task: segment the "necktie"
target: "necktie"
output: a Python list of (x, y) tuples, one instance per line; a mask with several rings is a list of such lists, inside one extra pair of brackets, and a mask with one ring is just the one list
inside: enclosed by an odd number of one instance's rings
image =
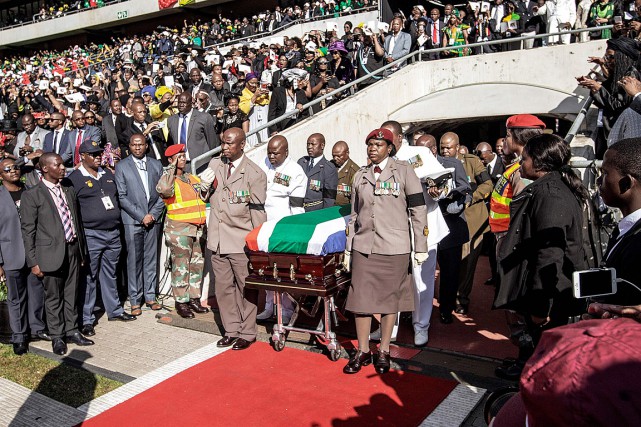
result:
[(83, 131), (79, 129), (78, 128), (78, 133), (77, 138), (74, 155), (74, 165), (76, 165), (80, 163), (80, 156), (79, 149), (82, 142), (82, 135)]
[(232, 174), (232, 170), (234, 166), (233, 163), (229, 163), (229, 166), (227, 175), (227, 179), (229, 179)]
[(314, 165), (314, 162), (312, 158), (310, 158), (308, 162), (308, 172), (312, 170)]
[(72, 240), (74, 236), (70, 212), (68, 207), (64, 199), (60, 186), (54, 187), (54, 191), (56, 195), (59, 208), (63, 225), (65, 236), (65, 240), (68, 242)]
[(28, 134), (26, 136), (24, 145), (27, 146), (29, 146), (31, 142), (31, 136), (32, 135)]
[(187, 116), (185, 115), (181, 115), (180, 117), (181, 121), (180, 130), (180, 144), (184, 144), (186, 149), (187, 139), (187, 124), (186, 120)]
[(141, 178), (145, 192), (146, 196), (146, 199), (149, 200), (149, 190), (148, 175), (147, 171), (146, 162), (145, 160), (138, 160), (137, 159), (136, 164), (139, 170), (142, 171)]
[(437, 24), (435, 21), (433, 24), (433, 30), (432, 41), (434, 45), (438, 45), (438, 35)]
[(57, 154), (59, 154), (59, 131), (54, 131), (54, 141), (53, 152)]
[(377, 164), (374, 168), (374, 173), (378, 173), (378, 174), (382, 173), (382, 170)]

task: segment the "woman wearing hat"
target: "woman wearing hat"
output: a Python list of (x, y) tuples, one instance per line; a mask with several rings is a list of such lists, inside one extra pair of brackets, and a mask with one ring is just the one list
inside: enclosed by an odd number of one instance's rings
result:
[[(468, 44), (468, 34), (467, 29), (464, 29), (459, 18), (459, 13), (458, 9), (453, 9), (446, 26), (443, 31), (442, 47), (453, 46), (459, 46)], [(455, 49), (443, 52), (444, 55), (452, 57), (453, 56), (465, 56), (469, 55), (469, 48), (464, 48), (462, 49)]]
[[(249, 117), (250, 123), (249, 127), (250, 131), (268, 123), (268, 116), (270, 100), (269, 90), (261, 84), (259, 84), (259, 76), (253, 73), (246, 74), (245, 86), (240, 97), (240, 101), (239, 106), (243, 113)], [(259, 140), (256, 134), (247, 137), (246, 143), (251, 147), (258, 145)], [(260, 141), (265, 142), (268, 140), (268, 130), (264, 129), (260, 131)]]
[(412, 268), (410, 254), (414, 251), (414, 261), (419, 265), (427, 259), (427, 212), (421, 184), (412, 167), (407, 162), (398, 162), (389, 156), (394, 156), (393, 134), (387, 129), (376, 129), (370, 133), (366, 139), (369, 166), (361, 168), (355, 175), (351, 200), (352, 208), (351, 216), (347, 229), (347, 239), (344, 264), (349, 271), (351, 258), (352, 280), (348, 295), (346, 308), (354, 313), (358, 339), (358, 350), (343, 369), (346, 374), (353, 374), (372, 362), (369, 341), (372, 314), (381, 314), (381, 342), (375, 367), (380, 374), (390, 370), (389, 346), (397, 312), (414, 310), (413, 299), (413, 285), (408, 273)]
[(289, 120), (279, 122), (269, 128), (270, 135), (277, 133), (296, 123), (306, 117), (308, 113), (301, 107), (309, 101), (304, 89), (308, 86), (308, 73), (304, 70), (295, 68), (284, 71), (282, 76), (283, 82), (282, 86), (274, 88), (269, 106), (268, 121), (271, 121), (287, 113), (292, 113)]
[(349, 83), (354, 80), (355, 76), (353, 66), (351, 62), (347, 57), (348, 52), (342, 41), (335, 41), (329, 45), (328, 50), (332, 59), (330, 64), (332, 72), (342, 86), (343, 85)]
[[(175, 144), (166, 149), (165, 154), (170, 163), (159, 180), (156, 189), (167, 207), (167, 215), (164, 232), (167, 247), (171, 257), (171, 279), (172, 291), (174, 295), (176, 312), (183, 318), (194, 318), (193, 312), (200, 313), (208, 313), (208, 309), (201, 306), (200, 300), (204, 263), (204, 253), (206, 234), (206, 205), (200, 196), (200, 178), (184, 171), (186, 165), (185, 144)], [(204, 171), (203, 175), (212, 172)]]

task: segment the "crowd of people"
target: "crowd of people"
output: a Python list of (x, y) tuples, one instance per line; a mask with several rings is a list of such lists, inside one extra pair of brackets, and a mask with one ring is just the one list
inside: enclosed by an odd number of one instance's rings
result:
[[(389, 347), (400, 312), (412, 312), (415, 346), (427, 345), (438, 269), (438, 318), (445, 326), (472, 310), (482, 310), (469, 297), (484, 239), (490, 242), (493, 276), (487, 282), (497, 287), (494, 308), (506, 310), (510, 337), (519, 348), (519, 356), (497, 367), (497, 376), (517, 380), (544, 332), (578, 318), (588, 310), (585, 301), (572, 297), (572, 272), (594, 266), (585, 249), (585, 216), (591, 197), (569, 165), (570, 149), (563, 139), (546, 131), (544, 122), (530, 114), (511, 116), (506, 123), (506, 134), (494, 143), (463, 141), (452, 130), (437, 137), (422, 131), (406, 136), (399, 122), (387, 121), (364, 137), (369, 164), (354, 164), (346, 141), (336, 141), (329, 150), (322, 132), (307, 137), (307, 156), (293, 160), (283, 130), (308, 116), (303, 104), (404, 56), (404, 49), (416, 43), (411, 29), (422, 19), (396, 17), (390, 22), (389, 31), (345, 23), (344, 34), (317, 31), (275, 43), (204, 52), (194, 40), (178, 52), (164, 29), (152, 54), (118, 59), (113, 66), (103, 63), (67, 77), (41, 69), (3, 87), (5, 111), (0, 137), (0, 275), (7, 283), (15, 354), (25, 354), (30, 339), (50, 339), (55, 354), (66, 354), (68, 344), (93, 345), (98, 289), (108, 321), (134, 321), (146, 308), (157, 311), (159, 239), (162, 232), (171, 257), (171, 281), (176, 313), (186, 319), (209, 310), (200, 304), (204, 262), (211, 262), (224, 335), (217, 345), (243, 351), (256, 340), (256, 322), (273, 318), (273, 296), (259, 314), (257, 293), (244, 287), (248, 271), (244, 236), (264, 221), (345, 204), (352, 204), (344, 263), (353, 275), (346, 306), (356, 318), (358, 348), (343, 370), (352, 375), (371, 362), (382, 375), (390, 369)], [(635, 72), (640, 54), (638, 41), (621, 33), (609, 40), (604, 58), (589, 58), (603, 73), (578, 78), (579, 85), (589, 88), (602, 113), (595, 135), (597, 153), (604, 161), (598, 186), (603, 202), (622, 211), (623, 217), (603, 256), (602, 265), (616, 267), (618, 278), (641, 285), (635, 262), (641, 242), (641, 183), (638, 105), (641, 82)], [(588, 309), (594, 316), (638, 315), (641, 295), (621, 284), (620, 291)], [(466, 40), (460, 42), (456, 9), (450, 8), (448, 28), (437, 34), (453, 49), (443, 55), (467, 55)], [(255, 164), (243, 153), (261, 142), (267, 142), (267, 157)], [(217, 146), (222, 154), (203, 164), (191, 162)], [(288, 118), (251, 136), (246, 134), (279, 116)], [(126, 313), (118, 290), (125, 287), (131, 309)], [(382, 342), (377, 356), (370, 352), (370, 339)], [(317, 108), (327, 108), (339, 99), (326, 99)], [(288, 321), (294, 308), (290, 303), (282, 313)], [(212, 252), (211, 260), (204, 259), (205, 247)], [(371, 332), (374, 317), (381, 326)]]
[(29, 14), (24, 7), (18, 7), (16, 12), (13, 8), (7, 10), (5, 18), (0, 21), (0, 28), (43, 21), (64, 16), (70, 12), (86, 9), (92, 9), (105, 6), (110, 1), (98, 0), (56, 0), (52, 1), (44, 1), (39, 11)]

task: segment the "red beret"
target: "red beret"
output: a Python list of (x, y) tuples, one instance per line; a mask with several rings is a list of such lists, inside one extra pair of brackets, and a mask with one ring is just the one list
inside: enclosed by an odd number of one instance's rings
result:
[(371, 139), (379, 139), (384, 140), (389, 144), (393, 144), (394, 138), (394, 136), (390, 130), (384, 128), (380, 128), (374, 130), (369, 133), (366, 139), (366, 142), (370, 140)]
[(546, 126), (540, 119), (533, 115), (527, 114), (521, 114), (512, 116), (507, 119), (506, 126), (508, 129), (515, 128), (520, 128), (545, 129)]
[(165, 155), (166, 157), (170, 157), (174, 155), (184, 151), (186, 145), (182, 144), (175, 144), (170, 146), (165, 150)]

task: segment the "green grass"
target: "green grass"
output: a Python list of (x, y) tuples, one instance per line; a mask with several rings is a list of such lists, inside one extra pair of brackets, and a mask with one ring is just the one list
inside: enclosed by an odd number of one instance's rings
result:
[(46, 396), (75, 408), (119, 387), (122, 383), (89, 372), (81, 368), (71, 366), (30, 353), (20, 356), (14, 355), (12, 346), (0, 344), (0, 377), (7, 379)]

